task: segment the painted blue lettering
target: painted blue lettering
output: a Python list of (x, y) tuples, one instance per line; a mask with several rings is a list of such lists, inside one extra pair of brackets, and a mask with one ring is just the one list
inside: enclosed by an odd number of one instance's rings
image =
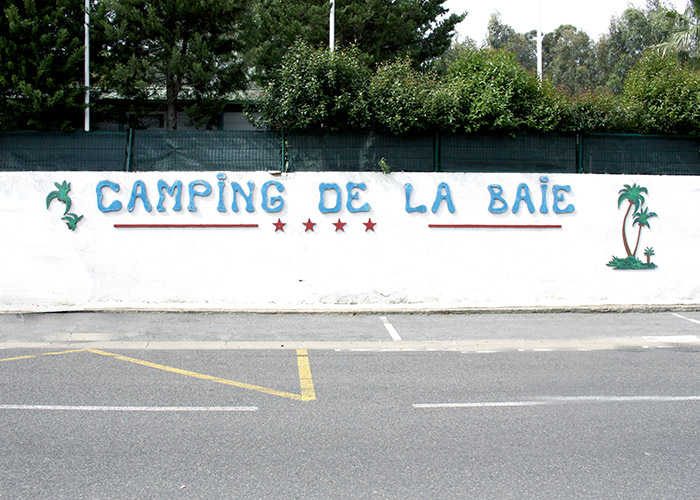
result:
[[(187, 210), (191, 212), (196, 212), (197, 210), (195, 203), (195, 197), (200, 196), (205, 197), (210, 195), (212, 191), (212, 187), (208, 182), (200, 180), (189, 182), (188, 188), (189, 198), (189, 202)], [(197, 186), (202, 186), (204, 189), (200, 191), (196, 190)]]
[(265, 212), (272, 213), (280, 212), (284, 206), (284, 199), (280, 196), (271, 197), (268, 202), (268, 190), (270, 186), (274, 186), (277, 190), (280, 193), (284, 192), (284, 186), (280, 183), (276, 181), (268, 181), (263, 184), (261, 192), (262, 192), (262, 207)]
[(166, 192), (175, 199), (175, 203), (173, 207), (173, 211), (180, 211), (182, 208), (181, 204), (182, 182), (178, 180), (174, 182), (172, 186), (169, 186), (164, 180), (159, 180), (157, 185), (159, 194), (159, 201), (157, 207), (158, 212), (165, 212), (164, 201)]
[(518, 186), (515, 200), (512, 209), (512, 213), (518, 213), (520, 204), (523, 200), (526, 202), (528, 209), (530, 213), (535, 213), (535, 208), (531, 200), (529, 188), (526, 183), (522, 183)]
[(416, 212), (420, 213), (424, 213), (428, 210), (425, 205), (420, 205), (416, 207), (412, 207), (410, 203), (410, 198), (413, 191), (413, 187), (411, 183), (406, 183), (404, 187), (405, 189), (405, 209), (407, 213), (412, 213)]
[[(508, 208), (508, 204), (502, 196), (503, 190), (501, 186), (496, 184), (497, 185), (489, 185), (488, 188), (490, 195), (490, 203), (488, 209), (490, 213), (498, 214), (505, 213)], [(500, 206), (496, 207), (496, 202), (500, 202)]]
[(446, 201), (448, 209), (450, 213), (455, 213), (455, 208), (451, 196), (450, 188), (448, 184), (443, 182), (438, 185), (437, 191), (435, 200), (431, 210), (431, 211), (436, 214), (442, 201)]
[(554, 185), (552, 188), (552, 192), (554, 197), (553, 210), (555, 214), (572, 213), (575, 211), (575, 207), (571, 204), (568, 204), (564, 209), (560, 208), (559, 203), (564, 202), (564, 192), (570, 192), (572, 188), (568, 185)]
[(242, 187), (236, 182), (232, 182), (231, 186), (233, 190), (233, 195), (232, 210), (237, 213), (239, 210), (237, 202), (237, 195), (240, 194), (244, 199), (246, 203), (246, 211), (250, 213), (255, 211), (253, 203), (253, 193), (255, 185), (253, 182), (250, 181), (247, 183), (249, 190), (248, 194), (246, 194)]
[(121, 202), (117, 200), (113, 201), (109, 206), (105, 207), (103, 203), (104, 198), (102, 189), (106, 187), (118, 193), (120, 189), (120, 185), (107, 180), (105, 180), (98, 183), (96, 187), (97, 205), (99, 210), (104, 213), (108, 212), (112, 212), (121, 210), (122, 206)]
[[(342, 196), (340, 188), (338, 184), (334, 183), (320, 183), (319, 186), (320, 197), (319, 204), (319, 208), (320, 212), (325, 214), (330, 213), (335, 213), (339, 212), (342, 204)], [(326, 207), (325, 202), (325, 193), (330, 190), (334, 190), (336, 194), (336, 202), (335, 206), (331, 207)]]
[(145, 183), (141, 180), (137, 180), (133, 185), (130, 199), (127, 206), (127, 210), (130, 212), (134, 211), (136, 199), (140, 199), (142, 202), (144, 208), (147, 212), (151, 212), (152, 207), (148, 198), (146, 187)]
[(359, 193), (352, 191), (356, 189), (365, 190), (367, 185), (364, 182), (360, 183), (356, 183), (348, 182), (346, 186), (348, 197), (346, 206), (348, 211), (352, 213), (366, 212), (370, 211), (370, 206), (368, 203), (364, 203), (363, 205), (356, 209), (351, 203), (355, 200), (359, 200)]
[(546, 176), (540, 176), (542, 198), (541, 202), (540, 213), (544, 214), (548, 213), (547, 201), (546, 198), (548, 186), (547, 187), (547, 182), (549, 182), (549, 178)]
[(224, 191), (226, 183), (225, 182), (226, 178), (226, 174), (220, 172), (217, 176), (218, 182), (217, 181), (218, 189), (218, 200), (217, 211), (224, 213), (226, 209), (223, 198), (224, 198)]

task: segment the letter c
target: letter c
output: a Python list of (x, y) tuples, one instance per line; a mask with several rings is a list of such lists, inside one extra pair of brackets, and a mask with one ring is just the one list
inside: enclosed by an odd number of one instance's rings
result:
[(96, 187), (97, 205), (99, 210), (104, 213), (109, 212), (113, 212), (121, 210), (122, 206), (121, 202), (117, 200), (113, 201), (109, 206), (105, 207), (103, 203), (104, 198), (102, 193), (103, 188), (107, 187), (115, 192), (119, 192), (120, 188), (120, 184), (105, 180), (98, 183)]

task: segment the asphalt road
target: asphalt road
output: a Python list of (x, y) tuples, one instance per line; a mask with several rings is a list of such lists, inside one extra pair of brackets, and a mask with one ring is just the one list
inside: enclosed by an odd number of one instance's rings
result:
[(0, 499), (152, 498), (259, 499), (698, 499), (700, 476), (700, 313), (685, 312), (645, 314), (463, 315), (203, 315), (142, 313), (0, 316)]

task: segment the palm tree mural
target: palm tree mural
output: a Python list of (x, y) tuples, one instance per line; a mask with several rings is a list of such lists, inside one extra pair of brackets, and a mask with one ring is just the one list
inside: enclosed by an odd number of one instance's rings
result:
[(78, 223), (82, 220), (84, 216), (73, 213), (69, 213), (72, 203), (72, 201), (68, 194), (72, 188), (69, 182), (64, 181), (61, 184), (55, 183), (57, 190), (49, 193), (46, 199), (46, 206), (48, 210), (51, 202), (55, 199), (66, 204), (65, 209), (63, 219), (66, 223), (69, 230), (74, 231)]
[(72, 201), (68, 195), (71, 189), (70, 183), (63, 181), (63, 184), (53, 183), (59, 190), (50, 192), (46, 199), (46, 205), (48, 210), (50, 204), (53, 199), (57, 199), (62, 202), (66, 205), (64, 215), (67, 214), (70, 209)]
[[(619, 191), (618, 204), (618, 208), (622, 207), (624, 200), (628, 203), (622, 223), (622, 237), (626, 255), (625, 259), (613, 256), (611, 261), (606, 265), (615, 269), (653, 269), (658, 266), (650, 261), (650, 257), (654, 255), (654, 250), (648, 247), (645, 253), (647, 262), (645, 263), (635, 257), (640, 244), (642, 228), (646, 227), (650, 228), (649, 219), (657, 216), (656, 212), (651, 212), (645, 206), (645, 199), (644, 194), (648, 195), (647, 188), (640, 186), (635, 183), (631, 186), (627, 184)], [(627, 223), (631, 213), (634, 220), (632, 226), (639, 226), (636, 243), (633, 250), (630, 249), (629, 241), (626, 233)]]
[(635, 257), (638, 248), (641, 236), (641, 232), (643, 227), (650, 227), (648, 220), (653, 217), (657, 217), (657, 214), (654, 212), (648, 212), (648, 208), (644, 208), (637, 211), (634, 215), (634, 219), (633, 226), (638, 224), (639, 228), (636, 245), (632, 254)]
[(650, 258), (655, 255), (655, 252), (653, 248), (649, 247), (647, 247), (644, 252), (645, 257), (646, 255), (646, 259), (648, 266), (650, 263)]
[(618, 208), (622, 205), (623, 201), (627, 200), (629, 204), (622, 223), (622, 235), (624, 247), (628, 257), (632, 255), (628, 242), (626, 234), (626, 226), (628, 217), (634, 206), (635, 213), (645, 201), (642, 193), (648, 194), (647, 188), (639, 186), (635, 183), (631, 186), (625, 184), (623, 189), (619, 191)]

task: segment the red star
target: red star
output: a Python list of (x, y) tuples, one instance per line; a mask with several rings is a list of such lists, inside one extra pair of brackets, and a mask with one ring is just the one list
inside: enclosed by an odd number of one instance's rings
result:
[(305, 232), (310, 231), (314, 232), (314, 226), (317, 224), (315, 223), (311, 222), (310, 217), (307, 222), (303, 222), (302, 224), (306, 227)]
[(278, 218), (278, 221), (273, 223), (273, 224), (275, 227), (275, 232), (280, 231), (284, 232), (284, 226), (287, 224), (280, 221), (282, 220)]
[(348, 223), (341, 222), (340, 218), (339, 220), (338, 218), (338, 222), (332, 224), (336, 227), (336, 232), (339, 231), (339, 230), (344, 232), (344, 226)]
[(368, 222), (363, 223), (366, 227), (366, 232), (371, 230), (372, 231), (374, 232), (374, 227), (375, 227), (377, 223), (371, 221), (371, 217), (368, 221)]

